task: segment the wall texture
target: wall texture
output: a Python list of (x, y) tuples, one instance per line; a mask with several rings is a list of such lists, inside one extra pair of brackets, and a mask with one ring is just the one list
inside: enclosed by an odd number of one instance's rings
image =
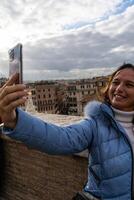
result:
[(0, 140), (0, 200), (71, 200), (73, 195), (78, 191), (82, 189), (83, 186), (86, 181), (87, 173), (87, 167), (88, 163), (87, 158), (81, 157), (76, 155), (72, 156), (51, 156), (28, 148), (21, 143), (6, 138), (2, 136)]

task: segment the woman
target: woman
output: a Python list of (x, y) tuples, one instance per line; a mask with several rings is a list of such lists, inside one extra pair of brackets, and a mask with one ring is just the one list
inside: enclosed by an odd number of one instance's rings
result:
[(112, 77), (105, 94), (104, 102), (92, 102), (87, 105), (85, 109), (85, 119), (79, 122), (65, 127), (61, 127), (45, 122), (33, 117), (17, 108), (15, 108), (25, 102), (25, 97), (27, 94), (23, 85), (12, 85), (15, 80), (15, 76), (11, 78), (1, 90), (0, 97), (0, 115), (5, 125), (5, 130), (8, 131), (10, 137), (23, 142), (27, 145), (31, 147), (50, 154), (71, 154), (88, 149), (90, 153), (88, 171), (89, 171), (87, 183), (83, 190), (85, 196), (90, 196), (90, 194), (97, 199), (112, 200), (129, 200), (134, 199), (133, 182), (133, 175), (134, 167), (133, 163), (134, 141), (134, 126), (133, 122), (134, 116), (134, 65), (128, 64), (124, 64), (115, 71)]

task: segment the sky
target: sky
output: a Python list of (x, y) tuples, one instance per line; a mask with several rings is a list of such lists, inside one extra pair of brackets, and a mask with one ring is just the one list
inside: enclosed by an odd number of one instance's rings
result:
[(32, 81), (39, 80), (62, 79), (89, 78), (94, 76), (98, 76), (110, 74), (114, 70), (125, 62), (128, 62), (134, 64), (134, 0), (83, 0), (14, 0), (1, 0), (0, 3), (0, 72), (1, 73), (8, 78), (9, 68), (8, 50), (18, 43), (23, 43), (23, 66), (24, 80), (28, 80)]

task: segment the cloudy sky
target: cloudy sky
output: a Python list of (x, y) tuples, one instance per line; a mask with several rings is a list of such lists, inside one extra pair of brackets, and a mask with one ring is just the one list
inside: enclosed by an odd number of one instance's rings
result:
[(134, 0), (72, 0), (13, 0), (1, 0), (0, 3), (0, 72), (6, 76), (8, 76), (8, 50), (16, 44), (20, 42), (23, 44), (23, 55), (24, 77), (25, 80), (57, 79), (70, 78), (84, 78), (88, 77), (108, 74), (124, 62), (130, 62), (134, 64)]

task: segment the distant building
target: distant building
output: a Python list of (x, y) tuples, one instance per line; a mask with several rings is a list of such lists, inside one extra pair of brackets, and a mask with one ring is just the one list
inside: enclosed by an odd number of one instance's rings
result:
[(73, 115), (83, 115), (83, 109), (85, 105), (87, 102), (92, 100), (95, 99), (97, 100), (98, 99), (97, 95), (97, 91), (99, 91), (106, 86), (107, 83), (109, 79), (108, 75), (107, 77), (96, 77), (92, 79), (84, 79), (75, 81), (69, 84), (68, 87), (67, 94), (68, 98), (69, 112), (68, 114)]
[(56, 113), (60, 114), (77, 115), (83, 115), (83, 110), (86, 103), (94, 99), (98, 99), (97, 94), (98, 91), (105, 87), (109, 79), (109, 76), (100, 76), (102, 77), (97, 77), (90, 79), (73, 80), (57, 81), (44, 81), (36, 82), (32, 84), (28, 84), (32, 94), (32, 98), (35, 109), (39, 112), (55, 114)]
[(59, 113), (61, 108), (61, 106), (63, 106), (62, 100), (64, 97), (64, 91), (63, 87), (55, 82), (43, 81), (39, 81), (41, 82), (35, 82), (34, 84), (30, 84), (29, 87), (31, 91), (32, 95), (33, 105), (34, 103), (35, 108), (38, 112), (49, 113), (49, 114), (52, 113), (52, 114)]

